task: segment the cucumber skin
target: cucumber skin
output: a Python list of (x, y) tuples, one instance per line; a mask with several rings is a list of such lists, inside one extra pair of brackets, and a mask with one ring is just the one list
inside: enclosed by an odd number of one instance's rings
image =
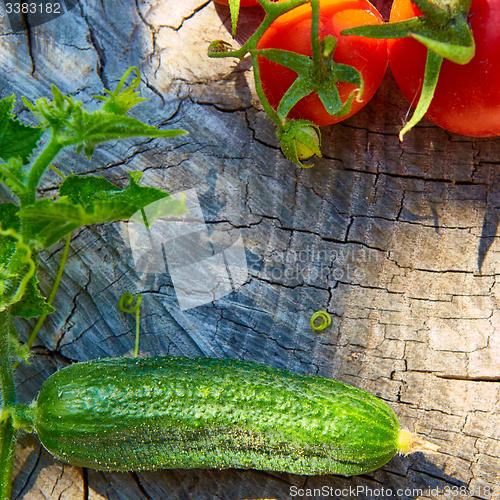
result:
[(383, 401), (362, 390), (334, 380), (297, 374), (255, 363), (225, 359), (168, 357), (148, 358), (113, 358), (73, 364), (55, 373), (45, 381), (32, 408), (33, 424), (44, 447), (57, 458), (70, 464), (102, 470), (148, 470), (174, 468), (236, 468), (269, 470), (302, 474), (331, 474), (353, 475), (366, 473), (382, 466), (396, 454), (400, 426), (394, 413)]

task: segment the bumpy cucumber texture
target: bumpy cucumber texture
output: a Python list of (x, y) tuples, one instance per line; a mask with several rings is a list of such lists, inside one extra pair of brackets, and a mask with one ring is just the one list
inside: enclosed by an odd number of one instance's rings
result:
[(22, 418), (31, 422), (45, 448), (60, 460), (76, 465), (105, 470), (148, 470), (165, 468), (248, 468), (306, 474), (333, 473), (347, 475), (362, 474), (384, 465), (397, 453), (408, 453), (425, 448), (415, 435), (401, 428), (394, 413), (384, 402), (364, 391), (334, 380), (296, 374), (255, 363), (207, 358), (156, 357), (127, 359), (107, 359), (75, 364), (56, 372), (43, 384), (37, 399)]

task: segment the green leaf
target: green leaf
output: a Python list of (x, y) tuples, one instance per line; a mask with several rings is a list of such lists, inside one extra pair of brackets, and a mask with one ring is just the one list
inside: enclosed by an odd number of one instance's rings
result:
[(401, 130), (399, 134), (399, 140), (402, 141), (404, 135), (416, 125), (425, 115), (429, 107), (433, 97), (438, 80), (441, 66), (443, 61), (443, 57), (428, 49), (424, 77), (422, 87), (421, 94), (413, 115)]
[[(21, 220), (18, 214), (19, 210), (19, 206), (13, 203), (0, 203), (0, 224), (4, 230), (8, 229), (12, 229), (18, 233), (21, 229)], [(0, 260), (2, 257), (2, 251), (4, 247), (0, 246)]]
[(27, 174), (24, 168), (22, 159), (19, 157), (13, 157), (9, 159), (7, 163), (0, 164), (0, 181), (4, 183), (16, 196), (22, 195), (26, 189), (25, 182)]
[(13, 95), (0, 100), (0, 158), (6, 162), (12, 158), (20, 158), (24, 164), (28, 163), (28, 160), (44, 132), (43, 128), (29, 126), (22, 123), (17, 120), (12, 113), (12, 111), (15, 101), (14, 95)]
[[(0, 350), (4, 359), (11, 363), (17, 358), (18, 360), (22, 360), (29, 364), (29, 358), (31, 355), (27, 346), (20, 343), (18, 339), (17, 333), (11, 319), (11, 310), (0, 312), (0, 329), (2, 330), (0, 334), (4, 338), (0, 340), (1, 345)], [(2, 382), (6, 382), (3, 379)]]
[(160, 130), (156, 127), (147, 125), (134, 118), (104, 110), (98, 110), (91, 113), (84, 109), (81, 102), (75, 102), (71, 96), (65, 96), (52, 84), (54, 100), (50, 101), (45, 98), (37, 99), (33, 105), (24, 98), (24, 102), (28, 105), (43, 127), (52, 127), (57, 141), (62, 147), (74, 145), (78, 146), (77, 150), (78, 154), (83, 147), (86, 156), (90, 159), (96, 146), (107, 141), (137, 137), (159, 137), (168, 138), (187, 133), (182, 130)]
[[(135, 92), (135, 89), (140, 85), (140, 73), (138, 69), (133, 66), (126, 71), (114, 92), (104, 89), (108, 96), (93, 96), (97, 99), (104, 101), (104, 103), (101, 109), (106, 112), (123, 115), (127, 113), (130, 108), (137, 104), (146, 100), (145, 98), (138, 98), (139, 91)], [(121, 92), (120, 91), (126, 79), (132, 71), (136, 71), (136, 78), (132, 81), (131, 85)]]
[(236, 32), (239, 14), (240, 6), (240, 0), (229, 0), (228, 3), (229, 5), (232, 24), (232, 36), (234, 37)]
[(29, 108), (40, 123), (41, 128), (53, 127), (57, 131), (64, 129), (70, 122), (72, 118), (77, 120), (79, 115), (84, 110), (81, 102), (75, 102), (72, 97), (63, 95), (53, 83), (51, 86), (53, 97), (52, 101), (46, 98), (40, 98), (36, 100), (34, 104), (24, 97), (22, 99), (25, 105)]
[[(83, 106), (81, 102), (75, 102), (71, 96), (63, 95), (59, 89), (52, 83), (53, 101), (44, 98), (36, 99), (34, 104), (23, 97), (23, 101), (39, 121), (42, 128), (52, 127), (54, 141), (61, 147), (77, 145), (77, 154), (83, 150), (86, 156), (90, 159), (96, 146), (107, 141), (137, 137), (168, 138), (187, 133), (182, 130), (160, 130), (156, 127), (147, 125), (136, 119), (125, 115), (131, 107), (145, 99), (137, 97), (139, 93), (134, 91), (140, 83), (140, 74), (136, 68), (129, 68), (120, 82), (115, 92), (105, 91), (110, 95), (97, 97), (104, 102), (102, 108), (93, 112), (88, 112)], [(137, 73), (137, 77), (125, 91), (119, 92), (126, 78), (134, 69)]]
[(33, 107), (33, 113), (41, 120), (42, 124), (53, 127), (56, 134), (57, 142), (62, 146), (78, 145), (77, 154), (83, 148), (86, 155), (90, 160), (94, 149), (97, 145), (108, 141), (136, 137), (173, 137), (187, 132), (180, 130), (160, 130), (156, 127), (147, 125), (134, 118), (101, 110), (91, 113), (83, 109), (81, 102), (74, 102), (70, 96), (61, 96), (64, 100), (63, 104), (59, 105), (54, 102), (50, 102), (45, 99), (38, 99)]
[[(24, 218), (29, 219), (38, 244), (43, 248), (48, 247), (73, 230), (86, 225), (128, 219), (137, 211), (158, 200), (169, 196), (164, 192), (155, 188), (139, 186), (133, 175), (129, 175), (129, 185), (122, 190), (102, 177), (89, 176), (85, 177), (70, 175), (63, 183), (60, 188), (61, 197), (55, 202), (49, 199), (41, 199), (20, 211), (20, 215)], [(169, 214), (176, 215), (186, 213), (187, 210), (183, 201), (170, 198)]]
[(0, 206), (0, 311), (12, 303), (11, 299), (15, 296), (16, 285), (19, 281), (18, 276), (22, 264), (18, 261), (16, 266), (10, 265), (14, 255), (16, 254), (17, 246), (17, 240), (15, 236), (20, 230), (21, 226), (21, 221), (18, 215), (19, 207), (12, 203), (2, 203)]
[(32, 257), (31, 250), (23, 241), (19, 234), (21, 223), (19, 216), (19, 207), (11, 203), (2, 203), (0, 206), (0, 312), (19, 301), (22, 297), (31, 278), (34, 276), (36, 268), (35, 263)]
[(36, 270), (34, 275), (28, 282), (26, 288), (22, 297), (19, 301), (12, 305), (10, 312), (12, 316), (18, 316), (27, 319), (53, 313), (55, 310), (51, 305), (47, 303), (46, 298), (42, 296), (37, 286), (39, 282), (36, 276)]
[(93, 113), (89, 113), (79, 109), (77, 112), (78, 116), (68, 121), (64, 130), (59, 133), (58, 140), (61, 145), (65, 146), (79, 144), (83, 144), (86, 156), (90, 159), (94, 150), (97, 145), (108, 141), (136, 137), (168, 138), (187, 133), (182, 130), (160, 130), (154, 126), (149, 126), (134, 118), (103, 111), (97, 111)]

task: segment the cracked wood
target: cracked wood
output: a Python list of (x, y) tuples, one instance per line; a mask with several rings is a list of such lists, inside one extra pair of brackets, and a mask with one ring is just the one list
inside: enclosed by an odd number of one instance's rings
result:
[[(360, 113), (342, 123), (323, 129), (323, 159), (316, 160), (314, 169), (300, 170), (282, 158), (271, 121), (264, 115), (255, 95), (250, 61), (210, 60), (206, 57), (207, 44), (216, 38), (231, 42), (228, 9), (205, 0), (81, 0), (75, 9), (57, 20), (19, 34), (0, 35), (0, 98), (15, 93), (31, 99), (49, 95), (51, 82), (87, 103), (106, 86), (115, 86), (128, 65), (141, 68), (146, 103), (137, 107), (136, 116), (151, 123), (188, 130), (191, 134), (171, 141), (130, 141), (97, 148), (92, 161), (64, 152), (56, 161), (62, 172), (99, 174), (118, 184), (126, 182), (126, 169), (145, 171), (143, 183), (173, 192), (195, 187), (209, 228), (238, 228), (243, 236), (249, 267), (248, 282), (237, 292), (206, 306), (180, 312), (169, 275), (156, 275), (141, 281), (117, 223), (88, 228), (74, 235), (66, 270), (54, 304), (57, 310), (42, 327), (32, 364), (16, 374), (21, 402), (30, 401), (49, 374), (67, 363), (106, 356), (131, 355), (135, 320), (117, 311), (118, 298), (125, 290), (143, 292), (141, 351), (143, 355), (229, 356), (338, 379), (366, 389), (391, 404), (403, 425), (414, 428), (441, 446), (441, 455), (396, 457), (384, 468), (362, 477), (305, 477), (254, 471), (178, 470), (131, 474), (84, 471), (55, 461), (41, 448), (35, 436), (26, 435), (18, 442), (14, 498), (36, 499), (173, 498), (205, 499), (290, 498), (290, 486), (312, 488), (378, 487), (410, 489), (405, 498), (428, 498), (427, 488), (464, 488), (479, 498), (500, 498), (500, 327), (498, 275), (500, 246), (497, 236), (500, 204), (500, 139), (474, 139), (450, 134), (423, 120), (400, 144), (397, 135), (409, 109), (388, 72), (378, 94)], [(62, 244), (44, 251), (40, 274), (42, 291), (48, 293), (58, 266)], [(327, 308), (333, 315), (332, 327), (318, 335), (308, 327), (312, 312)], [(238, 36), (247, 37), (260, 17), (258, 9), (242, 12)], [(50, 171), (44, 178), (43, 192), (48, 196), (61, 181)], [(18, 320), (18, 327), (26, 339), (31, 326)], [(387, 18), (389, 2), (380, 0), (378, 6)], [(30, 119), (18, 100), (20, 118)]]

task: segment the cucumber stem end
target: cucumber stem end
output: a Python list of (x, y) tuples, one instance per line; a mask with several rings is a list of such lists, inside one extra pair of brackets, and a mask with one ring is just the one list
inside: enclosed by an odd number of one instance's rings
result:
[(397, 447), (397, 452), (402, 455), (408, 455), (419, 451), (426, 453), (437, 453), (440, 447), (433, 443), (431, 443), (423, 439), (417, 434), (407, 429), (402, 428), (399, 433)]

